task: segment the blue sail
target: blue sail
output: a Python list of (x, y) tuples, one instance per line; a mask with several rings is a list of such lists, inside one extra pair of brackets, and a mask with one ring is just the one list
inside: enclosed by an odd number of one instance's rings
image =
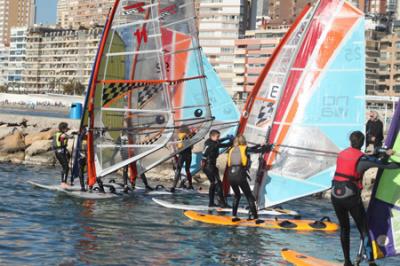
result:
[[(214, 119), (211, 129), (215, 129), (221, 131), (221, 138), (225, 137), (228, 135), (234, 135), (236, 134), (240, 117), (240, 113), (236, 105), (229, 94), (224, 87), (221, 80), (204, 54), (202, 52), (202, 61), (206, 78), (206, 82), (208, 95), (211, 106), (211, 112)], [(200, 171), (201, 151), (204, 142), (201, 142), (195, 146), (192, 155), (191, 174), (193, 175)], [(184, 168), (182, 171), (182, 176), (186, 175)], [(193, 85), (198, 84), (200, 83), (193, 83)]]

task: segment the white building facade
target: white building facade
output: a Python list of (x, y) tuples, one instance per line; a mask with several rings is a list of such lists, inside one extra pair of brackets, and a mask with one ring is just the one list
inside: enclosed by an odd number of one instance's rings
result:
[(234, 53), (235, 41), (241, 35), (243, 35), (247, 27), (247, 20), (248, 8), (247, 1), (237, 0), (201, 0), (199, 7), (199, 31), (200, 43), (211, 64), (219, 75), (226, 89), (233, 95), (233, 80), (235, 76), (233, 69), (235, 57)]
[(9, 55), (7, 74), (7, 83), (10, 91), (25, 91), (25, 87), (23, 83), (23, 72), (26, 66), (25, 62), (26, 58), (26, 49), (27, 31), (28, 27), (15, 27), (11, 29)]
[(7, 83), (8, 74), (8, 70), (9, 52), (9, 47), (7, 47), (3, 44), (0, 44), (0, 86), (6, 86), (8, 82)]

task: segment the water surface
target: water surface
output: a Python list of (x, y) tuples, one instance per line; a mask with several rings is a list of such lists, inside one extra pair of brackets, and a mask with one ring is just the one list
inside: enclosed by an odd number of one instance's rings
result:
[[(151, 197), (146, 195), (132, 195), (122, 198), (96, 201), (71, 198), (55, 192), (34, 188), (25, 182), (30, 180), (46, 183), (58, 183), (58, 169), (0, 164), (0, 265), (190, 265), (285, 265), (280, 256), (280, 249), (290, 248), (314, 255), (324, 259), (341, 260), (341, 253), (338, 233), (328, 234), (320, 232), (306, 233), (298, 233), (291, 231), (268, 230), (252, 228), (238, 228), (207, 225), (188, 220), (181, 211), (162, 208), (151, 201)], [(325, 215), (334, 218), (331, 205), (325, 201), (308, 198), (284, 205), (284, 207), (300, 211), (305, 218), (320, 218)], [(207, 204), (207, 198), (203, 196), (180, 197), (162, 196), (165, 200), (198, 204)], [(356, 230), (353, 225), (352, 230), (352, 253), (356, 252), (358, 244)], [(400, 258), (383, 260), (380, 265), (400, 265)]]

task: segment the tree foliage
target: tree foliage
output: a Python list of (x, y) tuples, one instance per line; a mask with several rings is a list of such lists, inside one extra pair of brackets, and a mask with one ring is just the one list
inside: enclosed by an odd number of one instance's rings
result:
[(65, 94), (72, 95), (76, 94), (77, 95), (82, 95), (85, 91), (85, 86), (78, 81), (69, 81), (68, 83), (64, 84), (63, 85), (63, 90)]
[(3, 85), (1, 85), (0, 88), (0, 93), (4, 93), (8, 91), (8, 87)]

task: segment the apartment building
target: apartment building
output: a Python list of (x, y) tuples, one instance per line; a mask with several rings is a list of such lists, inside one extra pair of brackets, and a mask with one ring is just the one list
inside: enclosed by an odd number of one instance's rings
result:
[(387, 8), (387, 0), (369, 0), (371, 1), (367, 1), (366, 12), (366, 13), (373, 14), (378, 14), (382, 15), (386, 14)]
[(10, 38), (9, 57), (7, 71), (7, 80), (8, 86), (11, 91), (24, 91), (25, 89), (23, 82), (23, 72), (26, 66), (25, 64), (26, 56), (26, 49), (27, 31), (28, 27), (15, 27), (11, 29), (10, 34)]
[(373, 29), (367, 29), (365, 34), (366, 38), (366, 93), (370, 95), (375, 95), (376, 93), (375, 91), (379, 89), (378, 81), (379, 77), (380, 51), (380, 40), (384, 37), (385, 33), (381, 31), (377, 31)]
[(284, 24), (289, 25), (293, 23), (295, 19), (301, 12), (305, 6), (309, 3), (313, 3), (318, 2), (315, 0), (269, 0), (269, 7), (268, 12), (271, 19), (271, 24), (281, 25)]
[(378, 73), (379, 75), (379, 79), (377, 88), (374, 91), (376, 95), (396, 96), (400, 96), (400, 31), (387, 35), (381, 39), (380, 44), (380, 60)]
[(199, 7), (199, 31), (200, 43), (204, 52), (220, 77), (226, 89), (233, 94), (233, 80), (235, 76), (233, 69), (235, 54), (234, 56), (235, 40), (243, 36), (248, 26), (248, 19), (247, 15), (249, 11), (248, 1), (244, 0), (201, 0)]
[(289, 26), (285, 25), (276, 26), (271, 25), (266, 28), (261, 27), (253, 31), (246, 31), (245, 39), (239, 39), (235, 40), (235, 49), (234, 74), (235, 74), (233, 91), (235, 99), (239, 101), (241, 100), (245, 100), (247, 96), (252, 90), (259, 76), (259, 75), (271, 56), (275, 48), (289, 28)]
[(0, 43), (0, 86), (3, 86), (7, 84), (8, 70), (9, 51), (9, 47), (5, 46), (4, 44)]
[(35, 0), (0, 0), (0, 42), (8, 46), (10, 42), (11, 27), (21, 27), (33, 25), (35, 18), (35, 13), (36, 9), (35, 4)]
[(74, 82), (79, 82), (84, 85), (88, 85), (91, 73), (102, 31), (101, 27), (89, 29), (73, 30), (54, 28), (35, 27), (28, 30), (26, 41), (26, 67), (23, 73), (23, 83), (26, 91), (37, 92), (49, 91), (54, 92), (63, 92), (63, 84)]
[(115, 1), (113, 0), (59, 0), (57, 7), (57, 20), (59, 25), (63, 28), (71, 28), (88, 27), (92, 27), (98, 25), (103, 26), (107, 18), (109, 12)]

